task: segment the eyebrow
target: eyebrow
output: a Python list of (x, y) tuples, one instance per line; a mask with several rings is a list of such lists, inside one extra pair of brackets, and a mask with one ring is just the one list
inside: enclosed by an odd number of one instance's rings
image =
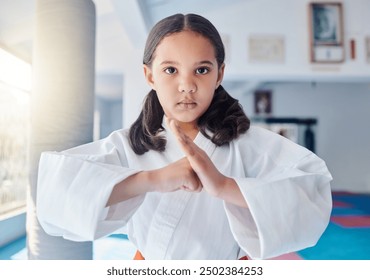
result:
[[(210, 66), (214, 66), (214, 62), (213, 64), (212, 62), (208, 60), (205, 60), (195, 63), (195, 65), (202, 65), (206, 64)], [(174, 65), (178, 65), (179, 63), (175, 61), (167, 60), (164, 61), (159, 64), (162, 65), (169, 65), (167, 64)]]

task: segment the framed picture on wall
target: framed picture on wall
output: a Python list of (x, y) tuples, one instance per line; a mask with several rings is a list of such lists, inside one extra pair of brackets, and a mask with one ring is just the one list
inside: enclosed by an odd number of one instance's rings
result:
[(367, 63), (370, 63), (370, 36), (368, 37), (366, 37), (365, 40), (365, 47), (366, 57)]
[(325, 3), (321, 2), (313, 3), (315, 2), (309, 4), (309, 15), (310, 37), (311, 62), (326, 63), (336, 63), (344, 61), (344, 49), (343, 26), (343, 18), (342, 3), (329, 2)]
[(271, 115), (272, 111), (272, 92), (271, 90), (267, 90), (259, 89), (254, 92), (254, 113), (258, 116), (264, 116)]
[(292, 124), (290, 123), (282, 124), (276, 123), (278, 124), (271, 124), (269, 129), (274, 132), (289, 139), (290, 140), (296, 143), (298, 143), (298, 131), (299, 129), (298, 124)]
[(250, 63), (283, 63), (285, 58), (285, 41), (283, 36), (277, 35), (251, 35), (248, 40), (249, 58)]

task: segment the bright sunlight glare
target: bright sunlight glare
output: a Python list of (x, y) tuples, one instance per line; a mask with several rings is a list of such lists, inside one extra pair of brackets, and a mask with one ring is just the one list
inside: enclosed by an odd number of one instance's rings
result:
[(1, 81), (7, 84), (26, 91), (30, 91), (32, 84), (32, 74), (31, 65), (6, 51), (0, 48), (0, 81)]

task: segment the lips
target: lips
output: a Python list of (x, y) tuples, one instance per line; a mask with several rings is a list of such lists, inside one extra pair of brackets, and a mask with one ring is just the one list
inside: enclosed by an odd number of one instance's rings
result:
[(192, 100), (188, 99), (184, 99), (186, 100), (183, 100), (177, 103), (180, 104), (196, 104), (196, 102)]
[(191, 100), (185, 100), (183, 101), (182, 101), (176, 104), (181, 108), (184, 109), (190, 109), (195, 108), (197, 104), (195, 104), (197, 103)]
[(194, 102), (180, 102), (177, 104), (186, 105), (197, 104)]

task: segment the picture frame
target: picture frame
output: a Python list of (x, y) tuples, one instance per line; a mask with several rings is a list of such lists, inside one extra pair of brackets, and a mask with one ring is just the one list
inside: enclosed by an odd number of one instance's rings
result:
[(271, 124), (269, 128), (272, 131), (296, 143), (298, 143), (299, 133), (299, 125), (297, 124), (288, 123), (282, 124), (277, 123), (275, 124)]
[(254, 111), (255, 115), (260, 116), (268, 116), (272, 114), (272, 90), (259, 89), (254, 92)]
[(369, 36), (365, 38), (365, 55), (367, 63), (370, 63), (370, 36)]
[(285, 38), (281, 35), (251, 35), (248, 40), (249, 58), (249, 63), (267, 63), (280, 64), (284, 63), (285, 59)]
[(310, 48), (311, 62), (316, 63), (338, 63), (343, 62), (345, 53), (344, 48), (343, 16), (343, 12), (342, 3), (336, 2), (313, 2), (309, 4), (309, 16), (310, 38)]

